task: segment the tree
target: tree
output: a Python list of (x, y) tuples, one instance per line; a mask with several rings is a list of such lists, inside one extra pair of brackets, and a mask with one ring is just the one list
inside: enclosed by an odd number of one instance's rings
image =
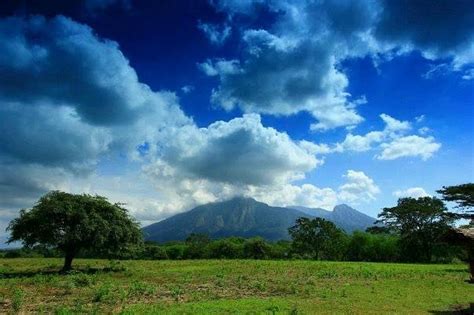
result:
[(228, 259), (243, 258), (243, 244), (244, 240), (239, 238), (234, 238), (230, 237), (232, 238), (220, 239), (212, 242), (206, 247), (208, 257), (218, 259)]
[(435, 244), (439, 241), (443, 234), (447, 231), (454, 220), (449, 214), (442, 200), (434, 197), (422, 197), (417, 199), (413, 198), (402, 198), (398, 200), (397, 206), (389, 208), (384, 208), (378, 216), (379, 220), (377, 222), (381, 222), (391, 229), (399, 233), (401, 238), (400, 241), (402, 255), (406, 260), (427, 262), (431, 260)]
[(142, 234), (138, 223), (130, 217), (126, 209), (119, 204), (112, 204), (103, 196), (79, 195), (56, 191), (52, 191), (41, 197), (31, 210), (21, 210), (19, 217), (11, 221), (7, 229), (11, 234), (8, 242), (22, 241), (24, 246), (28, 248), (37, 245), (42, 245), (56, 249), (63, 253), (65, 258), (63, 271), (71, 270), (73, 260), (81, 250), (87, 250), (109, 256), (121, 253), (134, 246), (141, 245), (142, 241)]
[(455, 214), (456, 217), (474, 220), (474, 210), (472, 210), (474, 207), (474, 183), (468, 183), (455, 186), (445, 186), (440, 190), (437, 191), (437, 193), (441, 194), (444, 201), (454, 202), (458, 204), (457, 207), (461, 209), (465, 213), (461, 214)]
[(246, 240), (243, 246), (243, 253), (245, 258), (258, 259), (263, 259), (268, 258), (269, 254), (270, 256), (271, 249), (270, 245), (262, 238), (260, 237), (257, 237)]
[(331, 222), (321, 218), (310, 219), (302, 217), (297, 219), (295, 226), (289, 228), (289, 233), (293, 241), (292, 245), (295, 252), (304, 256), (319, 260), (320, 259), (328, 259), (330, 260), (341, 259), (345, 250), (345, 246), (347, 238), (344, 232), (338, 228)]
[(389, 262), (394, 262), (399, 260), (399, 237), (395, 235), (384, 233), (372, 233), (356, 231), (351, 235), (346, 255), (348, 260), (355, 261), (366, 261)]
[(390, 234), (391, 232), (389, 228), (384, 226), (371, 226), (366, 229), (365, 232), (372, 234)]
[(188, 247), (187, 248), (184, 256), (188, 259), (198, 259), (204, 257), (206, 252), (206, 247), (211, 241), (210, 237), (204, 233), (192, 233), (186, 238), (185, 243)]

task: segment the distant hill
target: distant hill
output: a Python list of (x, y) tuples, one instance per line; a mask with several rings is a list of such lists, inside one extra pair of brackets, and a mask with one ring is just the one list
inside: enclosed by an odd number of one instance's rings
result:
[[(361, 230), (373, 224), (367, 222), (375, 220), (345, 205), (335, 207), (336, 214), (327, 210), (296, 207), (285, 208), (281, 207), (273, 207), (250, 198), (237, 197), (227, 201), (211, 203), (199, 206), (189, 211), (175, 215), (166, 219), (143, 228), (145, 239), (160, 242), (176, 240), (184, 240), (190, 233), (206, 233), (212, 238), (219, 238), (233, 236), (249, 237), (260, 236), (268, 240), (289, 239), (288, 228), (292, 226), (298, 217), (310, 217), (319, 216), (327, 218), (348, 231), (352, 231), (359, 226)], [(349, 217), (347, 222), (342, 218), (346, 215)]]
[(237, 197), (227, 201), (211, 203), (199, 206), (187, 212), (181, 213), (143, 228), (146, 239), (161, 242), (173, 240), (183, 240), (191, 233), (205, 233), (214, 238), (219, 238), (233, 236), (249, 237), (260, 236), (269, 240), (289, 239), (287, 228), (293, 225), (298, 217), (309, 216), (299, 210), (280, 207), (273, 207), (250, 198)]
[(341, 204), (334, 207), (333, 211), (329, 211), (321, 208), (311, 208), (296, 206), (288, 207), (291, 209), (295, 209), (305, 213), (311, 216), (324, 218), (332, 222), (349, 233), (358, 230), (364, 230), (369, 227), (374, 225), (376, 219), (360, 212), (356, 210), (345, 204)]

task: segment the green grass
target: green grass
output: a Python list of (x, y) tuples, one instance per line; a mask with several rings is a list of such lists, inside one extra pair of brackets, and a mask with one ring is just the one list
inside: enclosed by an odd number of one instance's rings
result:
[(73, 262), (77, 271), (68, 275), (61, 275), (54, 272), (60, 269), (62, 261), (58, 259), (0, 259), (0, 313), (19, 313), (42, 312), (57, 314), (93, 313), (154, 314), (158, 313), (175, 314), (310, 314), (318, 313), (337, 314), (420, 314), (466, 308), (474, 301), (474, 284), (467, 284), (468, 274), (466, 265), (426, 265), (340, 262), (232, 260), (166, 261), (127, 261), (111, 264), (105, 260), (77, 260)]

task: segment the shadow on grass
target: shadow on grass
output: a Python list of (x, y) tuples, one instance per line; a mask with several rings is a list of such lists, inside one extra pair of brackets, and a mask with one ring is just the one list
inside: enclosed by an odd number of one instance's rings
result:
[(438, 311), (439, 310), (434, 311), (430, 311), (428, 312), (432, 314), (447, 315), (473, 315), (474, 313), (474, 303), (470, 303), (470, 306), (463, 305), (459, 305), (453, 306), (450, 310)]
[(9, 272), (0, 272), (0, 280), (3, 279), (30, 278), (43, 275), (46, 276), (53, 275), (64, 276), (78, 274), (86, 274), (90, 275), (92, 274), (109, 273), (113, 273), (122, 272), (126, 269), (116, 268), (105, 267), (103, 268), (92, 268), (74, 269), (68, 272), (64, 272), (59, 270), (46, 269), (34, 271), (30, 271), (16, 272), (15, 271)]

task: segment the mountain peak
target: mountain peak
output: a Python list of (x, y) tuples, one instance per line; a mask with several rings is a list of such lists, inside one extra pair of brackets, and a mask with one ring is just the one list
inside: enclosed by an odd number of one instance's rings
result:
[(253, 198), (244, 196), (242, 195), (238, 195), (240, 196), (236, 196), (227, 200), (228, 201), (237, 201), (254, 202), (259, 202)]
[(340, 205), (336, 205), (333, 209), (333, 211), (342, 211), (344, 212), (353, 211), (360, 212), (356, 210), (346, 204), (338, 204)]

